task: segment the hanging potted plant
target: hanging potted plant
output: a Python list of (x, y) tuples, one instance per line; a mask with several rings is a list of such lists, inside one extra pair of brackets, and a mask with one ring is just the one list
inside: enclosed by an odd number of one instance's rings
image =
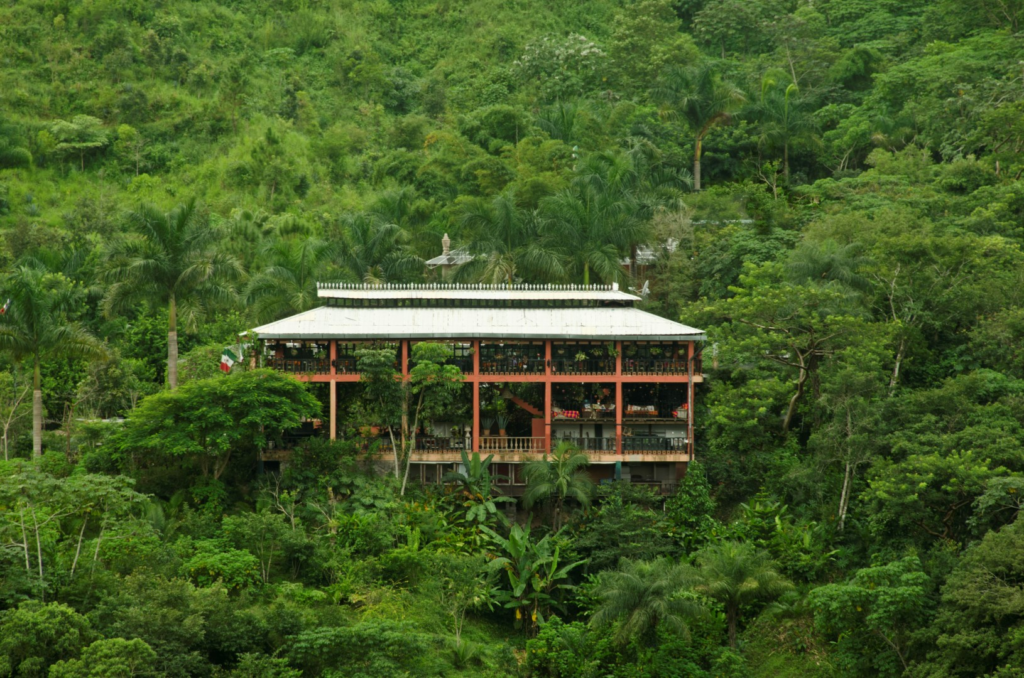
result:
[(583, 372), (584, 367), (584, 363), (587, 359), (587, 355), (584, 351), (580, 351), (575, 354), (575, 359), (577, 363), (577, 372)]

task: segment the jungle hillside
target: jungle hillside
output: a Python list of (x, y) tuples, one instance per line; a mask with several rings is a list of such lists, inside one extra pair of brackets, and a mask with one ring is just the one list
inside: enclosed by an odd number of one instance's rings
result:
[[(328, 677), (457, 676), (582, 678), (695, 676), (1001, 678), (1024, 675), (1024, 102), (1023, 0), (80, 0), (0, 0), (0, 677)], [(363, 351), (364, 390), (343, 401), (338, 439), (306, 438), (279, 471), (265, 469), (260, 456), (329, 407), (324, 390), (244, 360), (220, 369), (226, 348), (245, 354), (250, 329), (319, 306), (316, 282), (611, 283), (644, 292), (642, 309), (704, 330), (703, 381), (695, 391), (696, 458), (670, 496), (628, 482), (590, 483), (587, 453), (566, 444), (526, 466), (524, 496), (510, 499), (490, 457), (468, 454), (436, 484), (403, 483), (400, 469), (366, 463), (369, 427), (398, 399), (416, 398), (438, 417), (462, 402), (442, 344), (423, 344), (412, 383), (389, 377), (394, 352)], [(426, 266), (447, 237), (465, 261), (453, 269)]]

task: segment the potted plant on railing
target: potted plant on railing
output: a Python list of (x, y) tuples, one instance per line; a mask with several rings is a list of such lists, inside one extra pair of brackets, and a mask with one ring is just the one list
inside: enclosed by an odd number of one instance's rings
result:
[(506, 432), (510, 417), (507, 413), (503, 412), (497, 414), (496, 418), (499, 430), (499, 436), (503, 438), (507, 437), (507, 432)]
[(581, 351), (575, 355), (575, 359), (577, 363), (577, 372), (581, 374), (584, 370), (584, 364), (588, 357), (586, 353)]

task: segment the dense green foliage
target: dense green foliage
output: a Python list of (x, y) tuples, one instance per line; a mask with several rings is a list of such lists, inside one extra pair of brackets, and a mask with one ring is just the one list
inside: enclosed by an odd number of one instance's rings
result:
[[(1019, 0), (684, 0), (184, 2), (14, 0), (0, 4), (0, 265), (0, 388), (0, 676), (367, 676), (1017, 676), (1024, 670), (1020, 507), (1024, 504), (1024, 4)], [(526, 502), (537, 515), (510, 522), (489, 458), (470, 457), (437, 488), (405, 481), (418, 423), (464, 408), (459, 375), (442, 346), (419, 344), (411, 381), (396, 382), (392, 350), (364, 351), (362, 392), (341, 396), (340, 443), (309, 439), (282, 474), (261, 474), (260, 456), (326, 405), (325, 391), (241, 363), (226, 377), (216, 369), (221, 350), (253, 326), (316, 306), (316, 281), (651, 283), (643, 308), (708, 331), (695, 415), (698, 460), (667, 499), (622, 482), (590, 487), (585, 458), (569, 448), (530, 466)], [(394, 424), (393, 461), (377, 474), (359, 464), (368, 424)], [(454, 271), (424, 268), (445, 235), (476, 259)]]

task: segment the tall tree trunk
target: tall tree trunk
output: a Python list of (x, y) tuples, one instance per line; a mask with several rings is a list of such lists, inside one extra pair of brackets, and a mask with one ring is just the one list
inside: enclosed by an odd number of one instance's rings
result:
[(698, 137), (695, 143), (694, 165), (693, 176), (693, 191), (698, 193), (701, 189), (701, 165), (702, 139)]
[(848, 461), (845, 466), (844, 482), (841, 493), (839, 510), (838, 531), (842, 532), (844, 529), (851, 483), (852, 469), (852, 464)]
[(788, 181), (790, 177), (789, 160), (789, 153), (788, 140), (784, 143), (783, 166), (783, 172), (785, 177)]
[(793, 419), (795, 415), (798, 403), (803, 394), (806, 381), (808, 377), (808, 369), (805, 367), (801, 367), (798, 379), (797, 388), (789, 403), (785, 417), (783, 427), (783, 432), (788, 432), (790, 428)]
[(41, 378), (39, 357), (38, 353), (34, 356), (33, 377), (33, 456), (37, 459), (41, 458), (42, 454), (42, 424), (43, 414), (41, 388)]
[(589, 264), (585, 262), (584, 265), (584, 285), (589, 285)]
[(178, 384), (178, 345), (177, 322), (177, 312), (175, 295), (171, 294), (169, 301), (168, 349), (167, 372), (168, 384), (170, 389), (175, 389)]
[(902, 361), (906, 347), (906, 339), (904, 336), (900, 341), (898, 350), (895, 359), (894, 367), (891, 376), (888, 389), (888, 396), (892, 397), (895, 393), (899, 380), (899, 374)]
[(733, 649), (737, 649), (737, 624), (738, 610), (734, 609), (731, 604), (727, 609), (727, 617), (728, 635), (730, 647)]

